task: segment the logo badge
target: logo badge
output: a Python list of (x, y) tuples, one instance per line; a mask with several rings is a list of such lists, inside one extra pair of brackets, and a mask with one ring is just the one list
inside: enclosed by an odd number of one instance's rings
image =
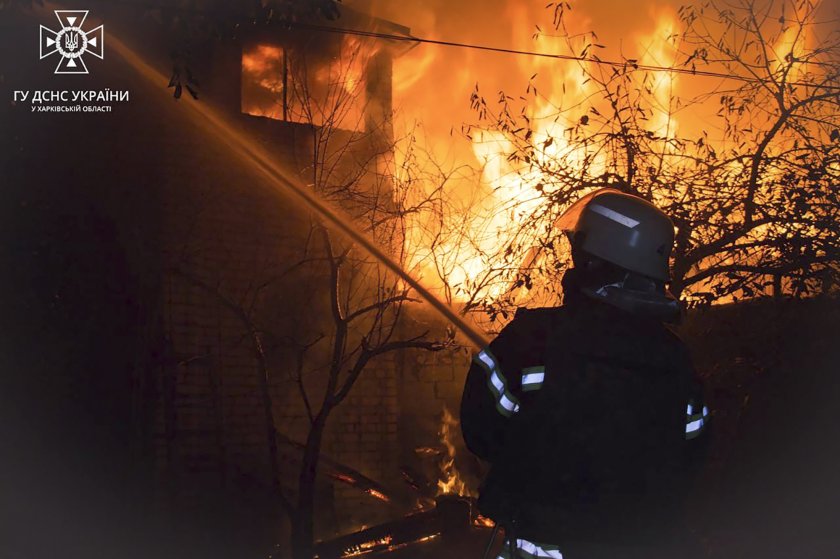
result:
[(82, 57), (88, 53), (100, 59), (104, 59), (104, 26), (100, 25), (89, 31), (83, 30), (85, 20), (88, 14), (88, 10), (55, 10), (54, 12), (61, 26), (60, 31), (55, 31), (42, 25), (40, 27), (40, 60), (57, 53), (61, 56), (54, 74), (89, 74), (88, 70)]

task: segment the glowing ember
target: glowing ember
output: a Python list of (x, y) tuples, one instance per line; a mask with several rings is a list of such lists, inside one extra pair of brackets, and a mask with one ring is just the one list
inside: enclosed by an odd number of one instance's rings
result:
[(438, 456), (441, 454), (441, 450), (437, 448), (427, 447), (417, 447), (414, 452), (421, 456)]
[(392, 541), (392, 537), (389, 535), (382, 538), (363, 543), (350, 549), (346, 550), (342, 556), (345, 557), (357, 557), (371, 552), (375, 550), (389, 546)]
[(382, 493), (376, 490), (371, 488), (366, 490), (366, 493), (378, 499), (383, 501), (388, 502), (390, 501), (389, 497)]
[(331, 473), (331, 477), (348, 484), (355, 485), (357, 482), (357, 480), (350, 476), (345, 474), (339, 473)]
[(478, 514), (473, 520), (473, 525), (483, 527), (491, 527), (491, 528), (495, 526), (495, 522), (491, 519)]
[(390, 535), (383, 538), (366, 542), (345, 551), (341, 556), (346, 558), (363, 556), (375, 552), (382, 552), (395, 551), (413, 545), (425, 543), (432, 541), (440, 537), (440, 534), (434, 533), (410, 542), (391, 544), (393, 539)]

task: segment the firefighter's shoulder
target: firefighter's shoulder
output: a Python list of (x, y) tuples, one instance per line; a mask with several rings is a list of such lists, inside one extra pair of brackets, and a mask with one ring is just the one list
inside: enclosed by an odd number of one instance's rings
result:
[(566, 314), (564, 307), (544, 307), (532, 308), (520, 307), (516, 312), (511, 324), (528, 330), (537, 329), (547, 329)]
[(514, 316), (514, 319), (546, 320), (547, 320), (563, 312), (564, 308), (559, 306), (557, 307), (538, 307), (534, 308), (528, 307), (522, 307), (518, 308)]
[(672, 325), (665, 325), (662, 329), (663, 338), (666, 344), (674, 350), (681, 358), (690, 359), (688, 346), (682, 336), (678, 333)]
[(534, 354), (542, 353), (547, 335), (557, 322), (556, 318), (559, 308), (519, 308), (513, 318), (503, 329), (491, 345), (496, 355), (508, 360), (504, 365), (511, 370), (535, 364), (530, 362)]

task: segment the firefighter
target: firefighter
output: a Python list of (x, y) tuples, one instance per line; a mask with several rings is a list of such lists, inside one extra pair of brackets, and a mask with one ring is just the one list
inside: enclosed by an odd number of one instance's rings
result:
[(685, 541), (679, 514), (710, 418), (685, 345), (665, 325), (678, 319), (681, 307), (666, 289), (674, 230), (671, 220), (655, 206), (637, 197), (604, 188), (578, 201), (557, 223), (569, 236), (574, 267), (564, 274), (562, 307), (520, 310), (493, 342), (476, 354), (466, 380), (460, 411), (463, 436), (470, 451), (491, 465), (481, 489), (478, 505), (482, 513), (504, 527), (508, 538), (499, 557), (548, 557), (574, 559), (641, 557), (667, 556)]

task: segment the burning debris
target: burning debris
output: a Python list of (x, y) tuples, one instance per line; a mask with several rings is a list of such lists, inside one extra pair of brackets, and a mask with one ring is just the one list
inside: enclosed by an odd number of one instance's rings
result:
[[(459, 425), (457, 419), (448, 409), (443, 409), (439, 432), (441, 446), (421, 446), (414, 450), (421, 463), (434, 473), (434, 481), (410, 466), (404, 466), (402, 470), (403, 479), (418, 495), (416, 511), (398, 520), (363, 529), (347, 535), (318, 544), (316, 551), (318, 559), (333, 559), (366, 556), (378, 556), (421, 545), (440, 539), (444, 541), (454, 536), (461, 541), (486, 538), (486, 530), (494, 527), (494, 522), (478, 513), (474, 501), (475, 491), (457, 466), (458, 449), (463, 445), (459, 442)], [(372, 495), (375, 491), (367, 490)]]
[[(383, 502), (390, 502), (392, 499), (387, 489), (377, 482), (358, 471), (328, 456), (321, 455), (320, 460), (321, 471), (328, 477), (343, 484), (348, 485)], [(277, 432), (277, 437), (280, 442), (291, 448), (294, 454), (293, 460), (299, 460), (299, 453), (303, 452), (305, 447), (302, 443), (295, 441), (281, 433)]]
[(465, 453), (459, 435), (459, 424), (456, 418), (448, 409), (444, 408), (438, 433), (439, 437), (439, 446), (421, 446), (414, 449), (419, 462), (419, 468), (407, 465), (402, 466), (402, 479), (419, 495), (418, 510), (433, 505), (435, 498), (444, 495), (451, 495), (467, 497), (473, 497), (477, 494), (473, 488), (475, 484), (459, 471), (457, 463), (458, 451), (461, 447), (461, 454)]
[(438, 539), (446, 540), (463, 536), (474, 527), (474, 515), (472, 503), (469, 499), (449, 495), (439, 497), (435, 502), (435, 508), (410, 514), (404, 518), (369, 528), (328, 541), (319, 543), (315, 548), (316, 558), (321, 559), (338, 559), (363, 556), (379, 556), (412, 546), (423, 545)]
[(392, 542), (392, 537), (389, 535), (377, 540), (371, 540), (348, 548), (342, 557), (355, 557), (363, 555), (379, 549), (385, 549), (391, 546)]

